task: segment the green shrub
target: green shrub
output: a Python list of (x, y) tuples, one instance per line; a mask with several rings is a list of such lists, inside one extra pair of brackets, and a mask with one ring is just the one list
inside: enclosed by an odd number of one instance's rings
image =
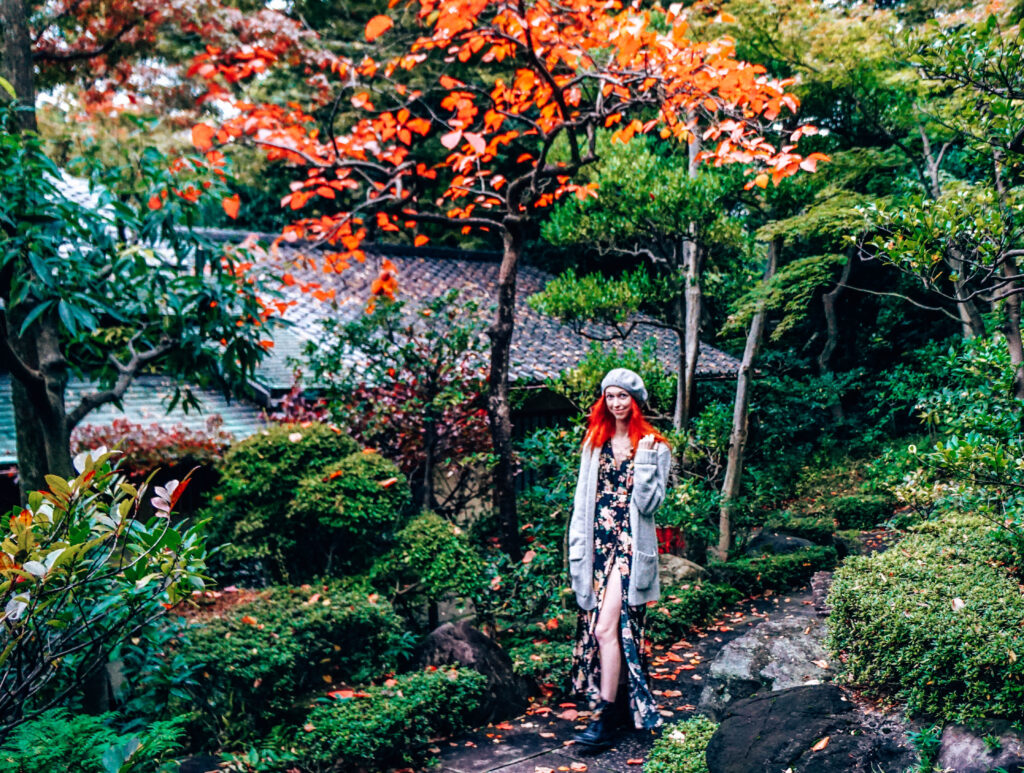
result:
[(826, 545), (832, 543), (832, 538), (836, 530), (836, 525), (832, 518), (824, 516), (799, 516), (786, 511), (780, 511), (769, 518), (765, 523), (765, 528), (770, 531), (783, 533), (806, 539), (818, 544)]
[(57, 708), (48, 711), (16, 728), (0, 748), (0, 773), (131, 773), (155, 770), (158, 763), (169, 759), (171, 754), (182, 751), (184, 732), (182, 718), (166, 721), (151, 722), (144, 733), (120, 733), (115, 726), (116, 715), (71, 715), (67, 709)]
[[(112, 466), (110, 452), (76, 456), (74, 463), (80, 474), (68, 480), (48, 474), (49, 490), (30, 492), (26, 508), (16, 507), (0, 518), (0, 717), (0, 738), (20, 722), (27, 711), (77, 698), (89, 676), (106, 664), (111, 653), (144, 631), (148, 624), (165, 616), (168, 607), (204, 587), (206, 553), (202, 525), (172, 519), (171, 511), (187, 484), (171, 480), (166, 487), (133, 487)], [(138, 510), (147, 499), (157, 514), (144, 520)]]
[(644, 767), (644, 773), (707, 773), (706, 749), (713, 735), (718, 728), (718, 724), (702, 716), (695, 717), (668, 725), (653, 746)]
[(291, 524), (285, 524), (283, 519), (300, 481), (312, 471), (321, 469), (357, 451), (359, 447), (352, 439), (324, 423), (284, 424), (272, 426), (234, 445), (227, 451), (221, 471), (222, 480), (204, 513), (211, 520), (208, 526), (210, 545), (227, 545), (222, 552), (221, 560), (231, 562), (245, 559), (279, 557), (294, 549), (295, 536)]
[(1017, 580), (993, 559), (1001, 548), (987, 538), (993, 528), (977, 518), (958, 518), (947, 524), (930, 522), (887, 552), (851, 558), (837, 571), (829, 598), (829, 648), (844, 659), (846, 671), (855, 682), (881, 690), (892, 690), (912, 711), (958, 722), (974, 718), (997, 716), (1024, 719), (1024, 601)]
[(567, 617), (562, 594), (568, 587), (564, 540), (569, 513), (561, 501), (549, 502), (537, 489), (520, 498), (521, 532), (525, 550), (523, 560), (514, 561), (485, 536), (499, 533), (493, 518), (482, 519), (473, 527), (479, 543), (485, 543), (485, 578), (488, 582), (474, 600), (479, 617), (492, 623), (504, 635), (503, 644), (507, 644), (507, 636), (517, 637), (517, 643), (522, 644), (537, 638), (539, 629), (547, 636), (552, 636), (553, 626), (576, 625), (575, 600), (571, 602), (572, 614)]
[(756, 594), (768, 589), (778, 590), (805, 584), (816, 571), (833, 569), (837, 561), (837, 553), (833, 546), (815, 546), (786, 554), (760, 556), (710, 564), (706, 567), (713, 582), (725, 584), (737, 589), (744, 595)]
[(310, 761), (320, 765), (320, 770), (345, 771), (357, 769), (379, 770), (391, 764), (415, 765), (423, 762), (430, 739), (439, 735), (447, 735), (465, 728), (467, 716), (478, 707), (486, 686), (486, 677), (471, 669), (444, 668), (401, 675), (381, 686), (371, 687), (351, 698), (317, 706), (307, 717), (300, 740)]
[(508, 648), (508, 653), (513, 663), (513, 668), (516, 673), (536, 681), (537, 685), (548, 685), (561, 695), (569, 692), (569, 681), (571, 672), (573, 643), (569, 642), (556, 642), (539, 640)]
[(436, 601), (446, 595), (471, 596), (481, 590), (485, 584), (483, 560), (461, 528), (432, 513), (426, 512), (415, 518), (396, 535), (394, 549), (376, 562), (371, 572), (371, 579), (375, 586), (405, 599), (411, 595)]
[(648, 608), (645, 620), (645, 625), (648, 637), (655, 643), (666, 644), (677, 641), (692, 627), (701, 625), (711, 620), (721, 608), (739, 600), (743, 596), (739, 591), (726, 585), (708, 583), (663, 588), (660, 600)]
[(830, 500), (825, 507), (825, 515), (833, 517), (836, 521), (840, 529), (870, 529), (886, 521), (892, 517), (895, 503), (891, 497), (884, 494), (858, 494), (834, 498)]
[(367, 568), (374, 555), (378, 555), (390, 544), (410, 499), (407, 481), (395, 464), (376, 453), (364, 451), (351, 454), (337, 462), (309, 474), (300, 481), (288, 509), (286, 521), (297, 532), (294, 555), (289, 562), (295, 574), (310, 575), (343, 571), (350, 573)]
[(249, 738), (291, 715), (298, 699), (325, 688), (324, 676), (351, 683), (364, 681), (394, 669), (403, 644), (401, 621), (386, 600), (361, 588), (346, 588), (336, 582), (327, 585), (271, 588), (251, 603), (237, 605), (227, 615), (191, 626), (181, 648), (187, 662), (199, 670), (194, 705), (203, 712), (204, 731), (223, 742)]

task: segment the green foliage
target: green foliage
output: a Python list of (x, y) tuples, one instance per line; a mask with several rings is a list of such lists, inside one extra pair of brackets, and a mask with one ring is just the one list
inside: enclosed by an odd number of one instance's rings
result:
[(314, 586), (270, 588), (250, 603), (235, 606), (227, 614), (191, 626), (179, 648), (187, 663), (199, 672), (192, 705), (202, 712), (202, 731), (224, 743), (260, 737), (274, 724), (302, 711), (301, 699), (325, 686), (324, 676), (351, 683), (369, 680), (396, 668), (403, 642), (401, 621), (386, 600), (362, 588), (334, 581)]
[(405, 600), (412, 594), (430, 600), (438, 600), (447, 595), (472, 596), (482, 591), (486, 582), (483, 560), (462, 529), (433, 513), (425, 512), (412, 520), (396, 535), (394, 548), (374, 564), (370, 577), (375, 586)]
[(706, 567), (713, 582), (730, 585), (745, 595), (752, 595), (768, 589), (778, 590), (805, 584), (815, 572), (832, 569), (837, 563), (836, 549), (831, 546), (814, 546), (786, 554), (766, 555), (710, 564)]
[(409, 497), (404, 478), (394, 465), (378, 455), (361, 453), (353, 440), (332, 426), (316, 423), (275, 425), (233, 446), (226, 454), (221, 483), (205, 513), (211, 518), (211, 541), (224, 546), (221, 559), (229, 568), (241, 559), (269, 559), (276, 578), (306, 579), (351, 563), (362, 563), (381, 549), (393, 527), (398, 523)]
[(843, 254), (831, 253), (800, 258), (783, 266), (767, 281), (756, 285), (737, 302), (722, 333), (727, 333), (745, 329), (758, 308), (781, 313), (781, 319), (771, 332), (771, 338), (776, 341), (795, 328), (807, 316), (811, 302), (823, 288), (831, 285), (837, 268), (850, 258)]
[(712, 483), (703, 478), (687, 476), (680, 479), (678, 484), (668, 489), (664, 500), (656, 515), (658, 525), (679, 526), (681, 535), (689, 542), (702, 542), (707, 545), (717, 538), (717, 527), (716, 520), (719, 514), (720, 492), (714, 488)]
[(738, 590), (727, 585), (710, 583), (694, 583), (696, 584), (662, 588), (661, 599), (648, 608), (645, 620), (647, 634), (653, 643), (668, 644), (678, 641), (689, 629), (703, 625), (713, 618), (720, 609), (739, 600), (743, 594)]
[(88, 178), (96, 202), (87, 206), (65, 196), (62, 171), (44, 154), (39, 135), (8, 130), (13, 111), (6, 103), (0, 106), (0, 220), (4, 237), (0, 244), (0, 298), (4, 302), (5, 337), (10, 343), (44, 334), (61, 337), (57, 350), (63, 360), (54, 370), (85, 376), (107, 391), (121, 378), (133, 378), (143, 363), (181, 381), (171, 399), (196, 405), (196, 398), (183, 384), (238, 385), (253, 378), (254, 370), (267, 351), (261, 344), (276, 327), (272, 318), (259, 325), (239, 323), (262, 318), (262, 299), (275, 296), (268, 273), (248, 270), (245, 249), (225, 254), (222, 244), (195, 229), (198, 205), (186, 197), (168, 191), (202, 192), (219, 199), (226, 194), (225, 184), (199, 151), (182, 154), (176, 163), (147, 143), (135, 156), (107, 169), (90, 158), (78, 159), (73, 169)]
[(205, 549), (201, 528), (188, 523), (172, 524), (170, 512), (186, 485), (173, 480), (166, 488), (156, 487), (151, 501), (156, 514), (144, 522), (138, 518), (139, 503), (150, 496), (145, 486), (135, 489), (113, 469), (110, 452), (98, 451), (94, 455), (81, 455), (74, 461), (81, 474), (70, 480), (47, 475), (50, 490), (31, 492), (27, 508), (15, 508), (5, 520), (9, 528), (0, 543), (0, 604), (4, 604), (0, 637), (0, 733), (31, 717), (35, 699), (58, 700), (79, 689), (87, 675), (106, 663), (109, 653), (167, 612), (163, 605), (175, 602), (204, 587)]
[(906, 735), (909, 741), (918, 754), (919, 758), (918, 773), (932, 773), (941, 748), (942, 727), (938, 725), (924, 726), (918, 731), (908, 731)]
[(350, 572), (365, 568), (371, 558), (386, 548), (395, 529), (403, 520), (410, 497), (406, 479), (394, 463), (375, 452), (362, 451), (352, 454), (301, 479), (288, 509), (286, 521), (293, 528), (303, 533), (290, 560), (291, 572), (301, 576), (299, 568), (305, 561), (305, 574), (337, 572), (339, 568)]
[(645, 773), (707, 773), (708, 769), (705, 757), (706, 749), (719, 724), (699, 715), (695, 717), (668, 725), (653, 746), (643, 769)]
[(1024, 632), (1024, 601), (1016, 578), (1001, 565), (1006, 550), (990, 539), (994, 529), (978, 517), (963, 517), (924, 524), (897, 547), (876, 555), (852, 557), (837, 571), (829, 598), (830, 612), (828, 646), (836, 656), (842, 655), (847, 673), (853, 681), (878, 690), (893, 691), (898, 698), (907, 702), (909, 711), (957, 722), (986, 717), (1024, 718)]
[(799, 516), (787, 511), (781, 511), (771, 516), (765, 523), (765, 528), (774, 532), (780, 532), (809, 540), (822, 545), (831, 544), (833, 535), (836, 531), (836, 525), (832, 518), (812, 516)]
[(122, 773), (147, 773), (155, 770), (170, 771), (170, 755), (183, 750), (184, 718), (152, 722), (144, 732), (136, 734), (118, 732), (116, 726), (117, 714), (73, 715), (66, 709), (56, 707), (15, 729), (0, 747), (0, 773)]
[(826, 515), (835, 519), (840, 529), (870, 529), (889, 520), (892, 516), (895, 503), (891, 497), (883, 494), (860, 494), (839, 497), (826, 501), (824, 510)]
[(359, 768), (377, 771), (394, 764), (416, 765), (427, 758), (426, 748), (431, 738), (450, 734), (465, 727), (468, 717), (479, 705), (487, 679), (474, 670), (444, 667), (440, 669), (400, 675), (387, 685), (366, 688), (362, 695), (317, 706), (307, 717), (304, 727), (307, 731), (299, 739), (311, 761), (325, 771), (345, 771)]
[(487, 585), (474, 600), (478, 615), (495, 625), (505, 644), (509, 639), (520, 644), (535, 639), (539, 630), (552, 637), (559, 630), (567, 634), (567, 628), (575, 623), (575, 614), (569, 620), (564, 608), (568, 593), (564, 542), (569, 514), (566, 503), (550, 501), (538, 488), (520, 496), (518, 506), (522, 537), (526, 550), (521, 561), (514, 561), (495, 544), (492, 535), (497, 534), (491, 519), (483, 519), (475, 525), (476, 539), (488, 546), (485, 555)]
[(614, 327), (619, 335), (625, 337), (628, 333), (630, 319), (639, 312), (644, 302), (653, 296), (667, 293), (666, 288), (652, 279), (643, 267), (614, 279), (597, 274), (577, 275), (574, 269), (570, 269), (547, 283), (543, 290), (528, 299), (528, 305), (538, 311), (569, 323), (579, 329), (590, 321), (596, 321)]
[(577, 366), (564, 371), (556, 378), (548, 381), (547, 385), (557, 393), (567, 398), (582, 410), (588, 409), (601, 394), (600, 385), (602, 379), (612, 368), (623, 367), (636, 371), (643, 379), (649, 394), (648, 405), (652, 414), (671, 415), (674, 405), (676, 379), (674, 375), (667, 371), (657, 357), (655, 341), (652, 337), (638, 349), (606, 350), (597, 342), (592, 342), (589, 350)]
[(573, 644), (569, 642), (555, 642), (544, 640), (536, 640), (519, 645), (510, 647), (506, 650), (512, 660), (515, 673), (533, 679), (537, 684), (552, 689), (558, 694), (568, 694), (570, 690), (570, 683)]
[[(483, 332), (485, 317), (477, 302), (453, 288), (413, 309), (401, 301), (380, 300), (372, 311), (348, 322), (325, 320), (322, 339), (308, 345), (306, 353), (311, 377), (329, 414), (365, 446), (378, 449), (382, 455), (396, 463), (411, 481), (417, 509), (431, 509), (454, 520), (485, 491), (478, 467), (491, 461), (491, 444), (484, 397), (487, 390), (487, 339)], [(444, 472), (444, 485), (437, 485), (438, 472)]]

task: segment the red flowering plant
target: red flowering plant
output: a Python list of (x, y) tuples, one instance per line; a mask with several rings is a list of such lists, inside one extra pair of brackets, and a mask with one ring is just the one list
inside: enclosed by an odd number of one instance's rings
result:
[(374, 448), (397, 464), (412, 481), (416, 505), (453, 518), (481, 493), (480, 466), (488, 461), (491, 446), (484, 397), (487, 388), (486, 341), (477, 303), (461, 298), (457, 291), (451, 291), (415, 310), (402, 301), (381, 300), (371, 313), (346, 324), (326, 322), (325, 336), (308, 350), (311, 377), (333, 419), (346, 428), (362, 446)]
[(147, 426), (119, 418), (106, 425), (83, 425), (76, 428), (72, 435), (72, 449), (74, 454), (99, 447), (118, 448), (123, 455), (119, 468), (130, 480), (140, 481), (159, 468), (184, 464), (190, 466), (215, 464), (223, 459), (223, 453), (234, 441), (233, 435), (223, 429), (223, 420), (219, 415), (207, 418), (205, 429), (190, 428), (182, 424), (163, 426), (154, 423)]

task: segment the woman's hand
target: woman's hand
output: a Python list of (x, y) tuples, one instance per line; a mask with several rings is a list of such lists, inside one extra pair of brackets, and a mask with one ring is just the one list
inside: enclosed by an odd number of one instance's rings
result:
[(642, 437), (638, 443), (637, 447), (637, 451), (649, 451), (654, 449), (655, 445), (655, 438), (653, 434), (649, 434)]

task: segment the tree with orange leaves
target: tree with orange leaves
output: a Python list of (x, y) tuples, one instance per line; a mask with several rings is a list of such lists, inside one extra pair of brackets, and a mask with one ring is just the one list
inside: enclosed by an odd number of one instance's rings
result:
[[(201, 128), (201, 145), (249, 141), (263, 148), (269, 158), (293, 163), (301, 173), (282, 203), (296, 213), (313, 206), (322, 214), (300, 218), (286, 228), (282, 238), (331, 245), (328, 270), (342, 270), (351, 259), (363, 260), (362, 242), (381, 233), (408, 231), (417, 245), (428, 241), (422, 230), (440, 226), (487, 233), (502, 240), (502, 256), (497, 287), (497, 313), (491, 327), (489, 418), (497, 458), (495, 492), (504, 548), (514, 557), (519, 555), (509, 401), (509, 364), (517, 270), (530, 225), (560, 196), (599, 196), (596, 186), (579, 182), (578, 172), (598, 159), (597, 130), (613, 127), (615, 141), (628, 142), (634, 135), (658, 132), (661, 137), (687, 143), (698, 124), (704, 127), (702, 160), (716, 165), (740, 163), (755, 169), (749, 185), (762, 187), (796, 172), (804, 161), (792, 143), (777, 147), (764, 139), (764, 125), (799, 106), (784, 82), (767, 76), (763, 67), (736, 60), (732, 40), (690, 41), (682, 5), (648, 10), (608, 0), (415, 0), (421, 33), (391, 57), (331, 61), (328, 72), (336, 87), (332, 116), (322, 126), (300, 105), (235, 103), (235, 115), (216, 128)], [(193, 65), (208, 74), (213, 86), (236, 77), (245, 63), (227, 48), (203, 52)], [(372, 19), (364, 30), (367, 41), (385, 40), (393, 21), (383, 14)], [(350, 104), (360, 115), (340, 126), (333, 117)], [(430, 64), (432, 79), (427, 84), (417, 75)]]

